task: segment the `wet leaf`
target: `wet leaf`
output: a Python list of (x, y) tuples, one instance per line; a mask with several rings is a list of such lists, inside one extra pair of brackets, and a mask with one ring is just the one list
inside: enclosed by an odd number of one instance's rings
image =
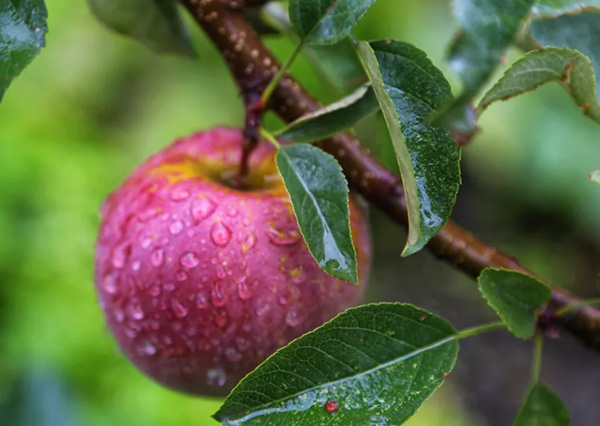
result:
[(336, 159), (318, 148), (306, 144), (282, 145), (276, 157), (276, 163), (292, 202), (299, 226), (309, 250), (321, 268), (331, 276), (356, 284), (358, 280), (356, 254), (350, 229), (348, 184)]
[(119, 33), (130, 36), (155, 51), (162, 53), (170, 53), (194, 56), (193, 49), (187, 32), (180, 18), (177, 8), (177, 3), (173, 0), (88, 0), (92, 11), (98, 19), (110, 28)]
[(519, 338), (527, 339), (534, 336), (536, 327), (537, 314), (541, 307), (551, 299), (551, 292), (548, 287), (533, 277), (515, 271), (491, 269), (485, 269), (478, 278), (479, 288), (486, 301), (497, 313), (512, 333)]
[(568, 13), (572, 13), (591, 8), (600, 8), (600, 0), (538, 0), (537, 4), (533, 7), (532, 11), (535, 15), (548, 16), (556, 16)]
[(333, 44), (339, 42), (348, 35), (376, 0), (291, 0), (289, 12), (291, 21), (298, 34), (306, 44)]
[(569, 426), (570, 422), (570, 417), (567, 409), (562, 401), (552, 390), (542, 383), (536, 383), (531, 390), (516, 420), (514, 426)]
[[(593, 66), (595, 74), (596, 88), (600, 79), (600, 45), (598, 41), (600, 38), (600, 13), (591, 11), (587, 11), (582, 13), (573, 15), (569, 14), (550, 19), (537, 19), (532, 22), (531, 27), (531, 34), (536, 42), (545, 47), (549, 46), (564, 47), (578, 51), (589, 57)], [(598, 89), (595, 94), (599, 97)]]
[(292, 123), (276, 135), (287, 141), (308, 143), (325, 139), (343, 131), (351, 127), (361, 119), (373, 114), (379, 110), (379, 105), (374, 92), (369, 85), (365, 85), (350, 95), (337, 102), (308, 115), (307, 115)]
[(433, 65), (424, 52), (407, 43), (386, 40), (371, 43), (359, 42), (358, 51), (378, 99), (390, 133), (399, 166), (408, 203), (409, 231), (408, 239), (403, 255), (410, 255), (420, 250), (440, 229), (449, 217), (456, 199), (460, 183), (460, 150), (457, 143), (452, 138), (448, 130), (430, 123), (429, 118), (452, 98), (449, 84), (439, 70)]
[(458, 36), (450, 48), (449, 61), (452, 68), (457, 72), (463, 83), (463, 95), (466, 99), (476, 95), (487, 81), (500, 62), (503, 55), (513, 41), (518, 31), (535, 3), (535, 0), (454, 0), (454, 13), (458, 20), (461, 28)]
[(0, 102), (9, 85), (39, 53), (45, 42), (47, 11), (43, 0), (0, 0)]
[(564, 48), (551, 48), (529, 52), (526, 56), (513, 64), (506, 72), (499, 82), (487, 92), (480, 104), (480, 110), (484, 110), (491, 104), (499, 100), (505, 100), (529, 91), (535, 90), (541, 85), (551, 82), (558, 82), (568, 90), (576, 104), (588, 116), (600, 124), (600, 111), (597, 99), (593, 68), (589, 58), (577, 51)]
[(242, 380), (225, 401), (215, 418), (226, 425), (256, 425), (264, 426), (287, 425), (303, 426), (326, 425), (398, 425), (410, 418), (441, 384), (456, 362), (458, 347), (453, 327), (444, 320), (411, 305), (399, 304), (376, 304), (351, 309), (280, 350)]

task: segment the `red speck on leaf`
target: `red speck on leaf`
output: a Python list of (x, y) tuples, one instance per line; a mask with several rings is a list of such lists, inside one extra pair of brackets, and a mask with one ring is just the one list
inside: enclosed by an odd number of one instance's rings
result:
[(590, 108), (591, 107), (589, 102), (585, 102), (582, 106), (584, 113), (587, 113)]
[(325, 411), (326, 409), (327, 413), (332, 414), (337, 413), (339, 409), (338, 405), (336, 401), (328, 401), (325, 405)]

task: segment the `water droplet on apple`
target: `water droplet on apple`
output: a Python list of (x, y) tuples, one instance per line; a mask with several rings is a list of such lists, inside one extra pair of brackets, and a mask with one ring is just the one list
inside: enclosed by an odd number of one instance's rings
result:
[(263, 316), (269, 312), (270, 310), (270, 306), (267, 304), (261, 304), (263, 305), (258, 305), (255, 312), (257, 316)]
[(239, 350), (243, 352), (244, 351), (248, 350), (250, 348), (251, 344), (249, 340), (243, 337), (239, 337), (236, 339), (236, 343)]
[(226, 225), (219, 221), (217, 221), (212, 225), (211, 232), (211, 238), (213, 242), (217, 245), (221, 247), (225, 247), (229, 242), (231, 238), (232, 234), (230, 229)]
[(295, 244), (299, 242), (301, 236), (300, 232), (296, 229), (282, 230), (278, 230), (272, 227), (267, 230), (267, 235), (269, 239), (273, 244), (282, 246)]
[(140, 270), (141, 266), (141, 262), (139, 261), (134, 261), (131, 266), (133, 271), (137, 272), (138, 271)]
[(225, 327), (225, 326), (227, 323), (227, 316), (226, 312), (222, 312), (218, 311), (215, 316), (215, 322), (218, 327), (221, 328)]
[(140, 222), (146, 222), (155, 217), (161, 212), (161, 209), (157, 207), (152, 207), (144, 210), (140, 213), (139, 213), (137, 217)]
[(122, 323), (124, 321), (125, 315), (123, 311), (119, 308), (115, 308), (113, 314), (115, 319), (118, 323)]
[(298, 268), (295, 268), (290, 271), (289, 274), (292, 280), (292, 283), (296, 284), (300, 284), (304, 282), (306, 279), (302, 266)]
[(238, 294), (240, 298), (240, 299), (245, 300), (249, 299), (252, 293), (250, 288), (247, 282), (247, 278), (246, 277), (242, 277), (238, 283), (237, 288), (238, 286)]
[(143, 319), (145, 315), (139, 302), (134, 300), (128, 305), (126, 309), (128, 316), (135, 320), (139, 320)]
[(157, 285), (153, 285), (149, 290), (149, 295), (153, 297), (157, 297), (161, 294), (161, 290), (159, 286)]
[(207, 341), (203, 342), (199, 342), (197, 345), (198, 350), (202, 351), (203, 352), (208, 352), (211, 348), (211, 346), (209, 342)]
[(226, 374), (223, 369), (219, 368), (216, 368), (208, 370), (207, 375), (207, 383), (210, 385), (217, 386), (221, 387), (225, 385), (226, 381)]
[(192, 252), (187, 252), (180, 258), (180, 262), (183, 267), (187, 269), (192, 269), (198, 266), (199, 262), (200, 262), (196, 254)]
[(213, 287), (211, 293), (211, 299), (213, 304), (217, 307), (221, 307), (225, 305), (226, 304), (226, 300), (225, 296), (222, 291), (221, 284), (221, 282), (216, 282)]
[(192, 216), (197, 224), (201, 222), (211, 216), (215, 210), (217, 206), (213, 201), (208, 198), (200, 198), (193, 201), (191, 208), (191, 212)]
[(287, 297), (283, 296), (282, 296), (280, 297), (279, 297), (278, 301), (280, 305), (284, 306), (288, 304), (288, 300)]
[(169, 227), (169, 230), (172, 235), (176, 235), (182, 232), (184, 228), (184, 226), (182, 222), (180, 221), (175, 221), (177, 222), (173, 222)]
[(248, 235), (248, 236), (243, 242), (241, 246), (244, 254), (248, 253), (256, 244), (257, 242), (257, 238), (253, 235)]
[(163, 289), (168, 292), (174, 291), (176, 287), (175, 284), (171, 283), (167, 283), (163, 285)]
[(188, 308), (186, 307), (180, 302), (176, 299), (172, 299), (171, 301), (171, 305), (173, 310), (174, 315), (178, 318), (184, 318), (187, 316), (188, 312)]
[(186, 189), (179, 187), (173, 190), (171, 194), (171, 199), (176, 202), (185, 200), (186, 199), (190, 196), (190, 193)]
[(242, 354), (237, 351), (233, 348), (227, 348), (225, 351), (225, 355), (230, 362), (238, 362), (243, 358)]
[(127, 261), (131, 251), (131, 245), (128, 243), (122, 243), (117, 245), (113, 251), (111, 261), (113, 267), (118, 269), (122, 269), (125, 265)]
[(182, 282), (186, 280), (188, 277), (188, 276), (185, 271), (180, 271), (176, 273), (176, 278), (178, 282)]
[(196, 305), (198, 309), (203, 309), (207, 308), (209, 304), (208, 301), (206, 297), (202, 295), (198, 295), (196, 302)]
[(154, 267), (159, 267), (163, 264), (164, 260), (164, 252), (161, 248), (156, 248), (152, 251), (151, 256), (151, 262)]
[(151, 237), (143, 237), (141, 240), (140, 244), (143, 249), (145, 249), (149, 248), (153, 241)]
[(117, 285), (116, 274), (113, 273), (105, 276), (102, 281), (102, 286), (105, 291), (109, 294), (116, 294), (118, 290)]
[(227, 274), (224, 269), (222, 265), (219, 265), (217, 269), (217, 277), (220, 279), (224, 279), (227, 275)]
[(239, 213), (237, 209), (233, 208), (232, 208), (228, 210), (227, 214), (231, 217), (236, 217)]
[(298, 326), (301, 322), (302, 320), (298, 312), (296, 307), (291, 307), (286, 316), (286, 322), (290, 327), (294, 327)]
[(144, 354), (148, 356), (152, 356), (156, 354), (157, 350), (155, 346), (150, 342), (149, 341), (145, 341), (142, 346), (141, 349), (141, 354)]

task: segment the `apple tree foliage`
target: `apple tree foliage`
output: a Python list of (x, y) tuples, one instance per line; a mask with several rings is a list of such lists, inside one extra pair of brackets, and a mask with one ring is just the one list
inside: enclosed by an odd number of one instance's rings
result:
[[(264, 133), (279, 149), (277, 164), (291, 198), (302, 233), (314, 258), (328, 274), (356, 283), (356, 255), (349, 229), (348, 185), (336, 158), (309, 144), (350, 128), (363, 117), (381, 112), (385, 119), (399, 166), (408, 205), (409, 234), (403, 254), (407, 256), (421, 250), (448, 220), (459, 191), (461, 150), (456, 137), (474, 132), (476, 118), (495, 102), (504, 101), (552, 82), (562, 85), (585, 115), (600, 124), (600, 113), (596, 80), (600, 75), (600, 0), (453, 0), (453, 11), (461, 29), (448, 48), (449, 66), (458, 76), (463, 88), (455, 95), (444, 75), (418, 47), (399, 40), (364, 41), (353, 38), (352, 29), (377, 0), (289, 0), (289, 12), (276, 2), (266, 5), (261, 16), (267, 25), (298, 40), (300, 49), (344, 92), (353, 87), (349, 76), (365, 83), (338, 101), (279, 130)], [(487, 269), (479, 277), (480, 292), (502, 322), (458, 331), (442, 318), (411, 305), (395, 303), (365, 305), (351, 309), (278, 351), (239, 383), (214, 417), (225, 425), (340, 425), (363, 424), (398, 425), (410, 418), (441, 385), (456, 363), (460, 340), (503, 327), (523, 340), (535, 337), (538, 317), (550, 299), (550, 290), (537, 279), (512, 271)], [(106, 26), (134, 38), (156, 51), (192, 55), (193, 49), (176, 0), (89, 0), (92, 11)], [(45, 45), (47, 11), (43, 0), (0, 0), (0, 97)], [(569, 425), (569, 414), (557, 394), (535, 378), (514, 425)], [(490, 81), (511, 45), (523, 50), (522, 57), (506, 67), (504, 74), (497, 82)], [(280, 146), (274, 135), (295, 143)], [(589, 179), (599, 182), (599, 172), (592, 172)]]

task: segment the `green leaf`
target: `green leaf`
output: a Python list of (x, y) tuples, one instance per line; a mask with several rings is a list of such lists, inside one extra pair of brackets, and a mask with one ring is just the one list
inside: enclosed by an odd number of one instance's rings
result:
[(525, 339), (533, 337), (535, 333), (537, 314), (539, 309), (551, 299), (551, 292), (548, 287), (533, 277), (514, 271), (507, 270), (485, 269), (478, 278), (479, 288), (487, 302), (497, 313), (509, 329), (515, 336)]
[(368, 84), (360, 88), (352, 94), (345, 98), (320, 110), (302, 117), (298, 120), (292, 123), (276, 135), (283, 139), (294, 142), (301, 142), (308, 143), (325, 139), (347, 129), (363, 118), (375, 113), (380, 109), (374, 92)]
[(454, 0), (454, 11), (461, 27), (459, 35), (451, 46), (449, 58), (450, 65), (459, 75), (463, 83), (463, 96), (470, 98), (476, 95), (489, 78), (501, 60), (503, 55), (512, 42), (536, 0)]
[(289, 12), (292, 23), (298, 34), (305, 43), (322, 45), (337, 43), (348, 35), (376, 0), (290, 0)]
[(14, 78), (18, 76), (40, 51), (45, 44), (45, 34), (47, 30), (47, 11), (43, 0), (0, 0), (0, 101)]
[(357, 280), (357, 270), (356, 255), (350, 230), (348, 184), (337, 161), (334, 157), (311, 145), (299, 144), (282, 146), (276, 157), (276, 163), (290, 197), (299, 226), (309, 250), (321, 268), (331, 276), (356, 284)]
[(170, 53), (194, 56), (193, 49), (188, 34), (181, 21), (176, 2), (172, 0), (88, 0), (91, 8), (96, 17), (107, 26), (117, 32), (131, 37), (142, 43), (153, 50), (162, 53)]
[(561, 399), (549, 388), (543, 384), (538, 382), (532, 388), (516, 420), (514, 426), (569, 426), (570, 420), (568, 411)]
[(555, 48), (551, 47), (543, 50), (529, 52), (526, 56), (515, 63), (508, 69), (502, 78), (486, 94), (478, 107), (483, 110), (493, 103), (499, 100), (505, 100), (535, 89), (544, 84), (551, 82), (559, 82), (568, 90), (576, 104), (580, 107), (587, 116), (600, 123), (600, 111), (597, 98), (593, 67), (589, 59), (579, 52), (564, 48)]
[(594, 171), (590, 173), (589, 178), (591, 181), (596, 183), (600, 184), (600, 171)]
[[(586, 11), (586, 12), (574, 15), (565, 15), (551, 19), (536, 19), (531, 24), (531, 34), (537, 43), (543, 46), (547, 46), (566, 47), (570, 49), (577, 50), (589, 57), (595, 71), (596, 85), (600, 80), (600, 45), (598, 41), (600, 38), (600, 14), (592, 11)], [(600, 95), (597, 89), (596, 96)]]
[(409, 231), (408, 239), (403, 255), (410, 255), (420, 250), (440, 229), (449, 217), (457, 195), (460, 183), (460, 149), (447, 130), (431, 124), (428, 119), (436, 110), (452, 99), (450, 88), (442, 73), (433, 65), (424, 52), (409, 44), (395, 41), (380, 41), (371, 43), (359, 42), (358, 51), (381, 106), (391, 137), (402, 177), (408, 205)]
[(600, 0), (538, 0), (532, 11), (535, 15), (546, 16), (554, 16), (581, 11), (584, 9), (595, 8), (600, 8)]
[[(454, 336), (455, 332), (449, 323), (427, 312), (410, 305), (400, 304), (376, 304), (350, 309), (314, 331), (307, 334), (280, 350), (242, 380), (225, 401), (215, 418), (226, 425), (256, 425), (264, 426), (287, 425), (304, 426), (327, 425), (331, 426), (366, 425), (399, 425), (412, 416), (418, 409), (443, 382), (444, 378), (454, 368), (459, 346)], [(338, 411), (330, 414), (326, 409), (327, 402), (337, 404)]]

